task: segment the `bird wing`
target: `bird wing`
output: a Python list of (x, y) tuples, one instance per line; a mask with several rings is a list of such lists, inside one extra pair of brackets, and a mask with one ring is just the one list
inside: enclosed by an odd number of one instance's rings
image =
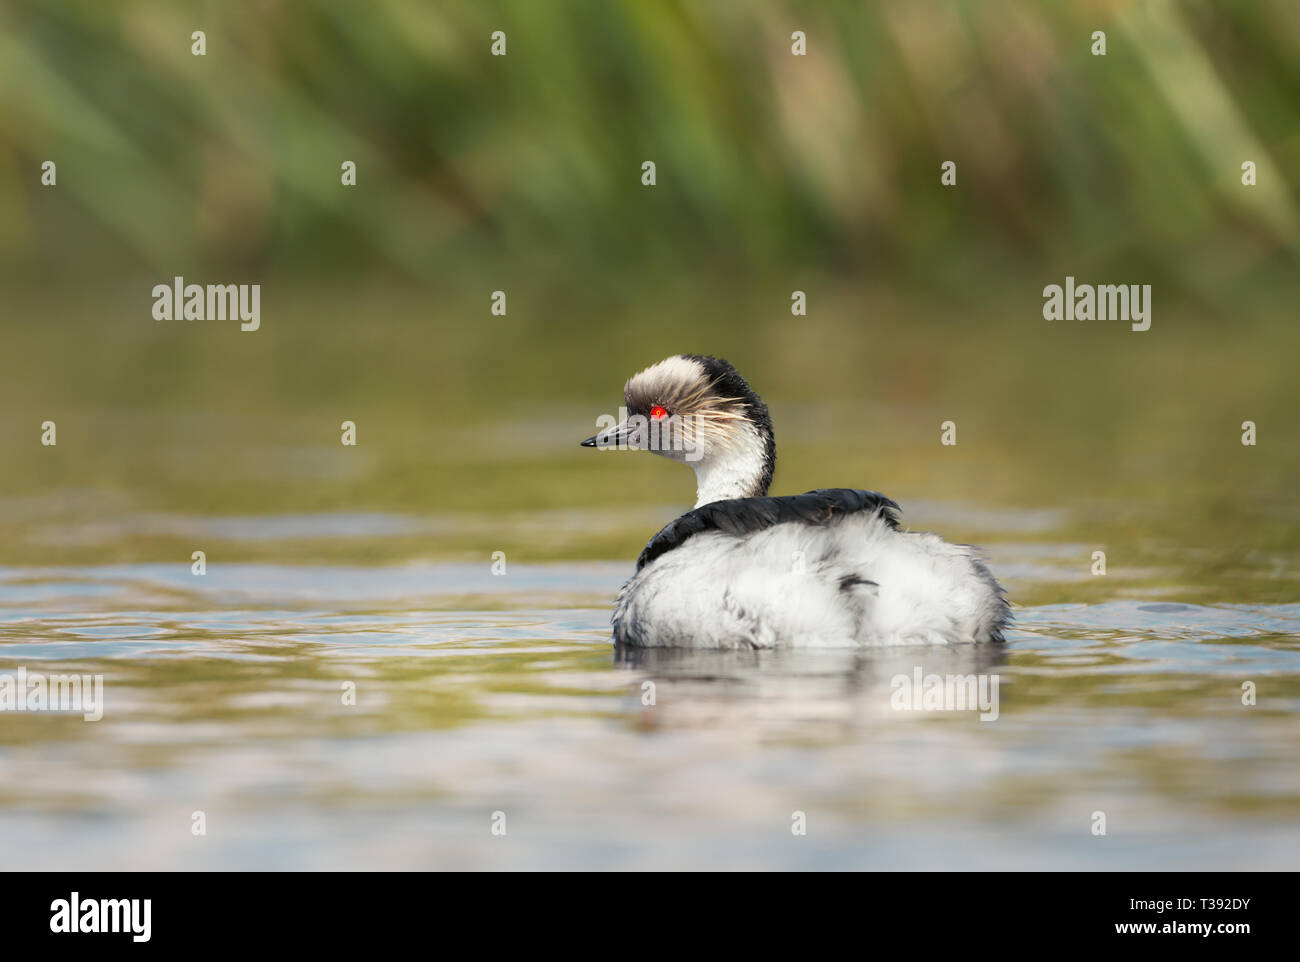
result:
[(756, 497), (717, 501), (687, 512), (663, 528), (647, 544), (637, 560), (637, 571), (699, 532), (714, 531), (740, 536), (763, 530), (777, 524), (792, 522), (821, 526), (835, 522), (847, 515), (865, 511), (879, 513), (891, 528), (898, 528), (899, 505), (878, 492), (855, 489), (832, 488), (817, 490), (798, 495)]

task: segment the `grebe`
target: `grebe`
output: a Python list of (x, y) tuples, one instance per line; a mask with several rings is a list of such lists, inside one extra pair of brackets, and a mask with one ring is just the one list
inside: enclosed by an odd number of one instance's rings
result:
[(768, 407), (727, 360), (701, 355), (674, 355), (633, 376), (625, 385), (625, 417), (580, 443), (586, 447), (644, 449), (692, 465), (698, 478), (696, 506), (653, 536), (639, 556), (635, 575), (621, 588), (612, 618), (614, 641), (625, 646), (715, 648), (836, 647), (999, 642), (1009, 614), (1003, 590), (971, 546), (950, 544), (933, 534), (900, 531), (897, 504), (877, 492), (837, 488), (779, 497), (766, 496), (775, 465), (775, 444)]

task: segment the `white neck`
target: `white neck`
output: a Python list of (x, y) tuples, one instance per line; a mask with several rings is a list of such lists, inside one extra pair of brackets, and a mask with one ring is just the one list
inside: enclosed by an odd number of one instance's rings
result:
[(765, 445), (757, 430), (749, 428), (739, 440), (728, 448), (712, 453), (698, 462), (691, 463), (697, 477), (697, 507), (721, 500), (761, 496), (766, 493), (761, 487), (764, 465)]

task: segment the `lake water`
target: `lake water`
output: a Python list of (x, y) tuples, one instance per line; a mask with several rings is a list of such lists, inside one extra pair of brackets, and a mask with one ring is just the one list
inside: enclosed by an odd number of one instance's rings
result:
[[(1296, 868), (1300, 846), (1300, 434), (1293, 367), (1300, 331), (1288, 315), (1235, 317), (1232, 330), (1163, 308), (1151, 332), (1041, 322), (1039, 296), (970, 315), (853, 291), (791, 327), (784, 293), (728, 303), (663, 296), (644, 278), (624, 308), (560, 320), (558, 308), (500, 326), (456, 321), (484, 313), (477, 280), (459, 292), (316, 285), (282, 289), (256, 335), (153, 321), (134, 281), (59, 300), (10, 298), (14, 315), (51, 321), (10, 326), (0, 398), (0, 671), (103, 674), (104, 718), (0, 712), (0, 843), (8, 864), (86, 868), (1184, 867)], [(876, 487), (902, 504), (904, 524), (983, 546), (1018, 607), (1004, 647), (942, 651), (617, 657), (609, 641), (608, 611), (642, 544), (693, 500), (690, 473), (664, 459), (579, 449), (632, 371), (693, 344), (730, 354), (771, 406), (780, 453), (774, 494), (832, 485)], [(893, 678), (922, 674), (998, 676), (999, 715), (894, 710)], [(58, 446), (40, 444), (44, 420), (58, 421)], [(957, 446), (939, 444), (944, 421), (959, 424)], [(1245, 418), (1259, 424), (1259, 444), (1241, 444)], [(357, 446), (339, 443), (344, 419), (357, 424)], [(206, 575), (191, 574), (193, 551), (206, 551)]]
[[(404, 560), (369, 564), (223, 562), (214, 547), (202, 578), (188, 564), (101, 563), (0, 568), (0, 671), (103, 674), (104, 718), (31, 712), (0, 714), (0, 841), (9, 865), (92, 869), (849, 868), (1296, 868), (1300, 858), (1300, 604), (1187, 601), (1203, 561), (1165, 576), (1193, 584), (1178, 591), (1152, 585), (1150, 570), (1114, 580), (1100, 601), (1022, 604), (1005, 646), (819, 653), (616, 653), (609, 642), (608, 607), (632, 560), (507, 563)], [(41, 530), (83, 544), (156, 530), (224, 546), (397, 537), (438, 530), (439, 521), (386, 513), (310, 514), (219, 519), (141, 514), (70, 528), (54, 519)], [(1053, 511), (987, 517), (987, 508), (923, 502), (915, 513), (935, 528), (981, 517), (1005, 531), (986, 550), (1015, 599), (1034, 601), (1093, 589), (1088, 546), (1044, 536), (1065, 522)], [(997, 675), (998, 719), (981, 722), (978, 711), (906, 712), (891, 707), (892, 677), (923, 673)], [(538, 531), (564, 527), (572, 519), (536, 513)], [(1254, 682), (1256, 705), (1242, 705), (1243, 682)], [(203, 812), (206, 835), (193, 834), (194, 812)]]

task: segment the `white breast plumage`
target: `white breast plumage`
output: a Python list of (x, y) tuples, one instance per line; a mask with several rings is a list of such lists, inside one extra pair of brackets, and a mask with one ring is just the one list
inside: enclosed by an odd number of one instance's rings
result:
[[(764, 527), (738, 527), (729, 533), (714, 525), (698, 531), (650, 558), (620, 592), (613, 617), (614, 641), (628, 646), (721, 648), (822, 647), (943, 644), (999, 641), (1008, 610), (996, 581), (969, 546), (948, 544), (935, 535), (901, 532), (886, 501), (851, 512), (833, 512), (822, 522), (803, 520), (777, 521)], [(798, 497), (811, 500), (824, 491)]]

